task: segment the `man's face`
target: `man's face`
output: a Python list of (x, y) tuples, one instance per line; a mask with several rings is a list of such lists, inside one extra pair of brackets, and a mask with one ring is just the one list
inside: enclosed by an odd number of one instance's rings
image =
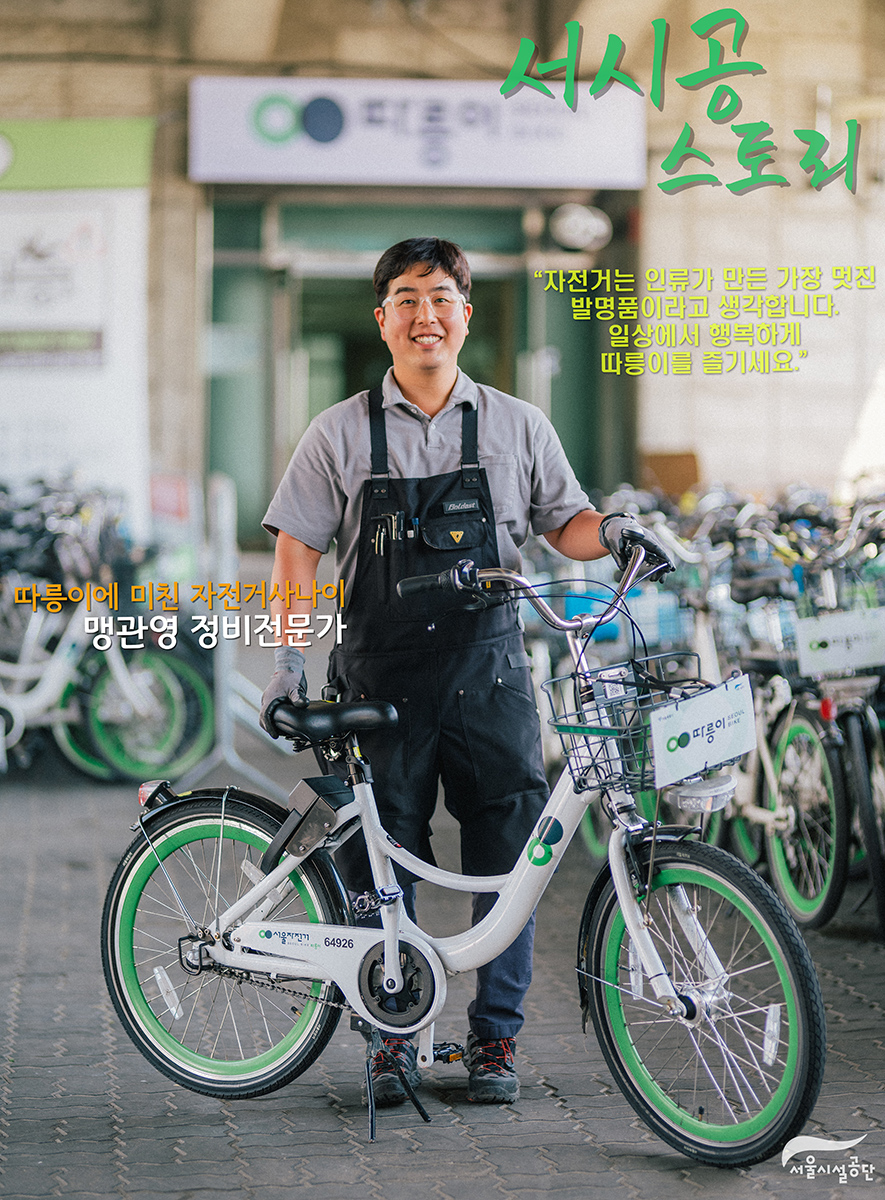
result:
[(465, 302), (453, 278), (439, 268), (426, 275), (426, 265), (418, 264), (391, 281), (384, 302), (375, 311), (382, 338), (389, 346), (395, 367), (433, 371), (456, 366), (458, 355), (466, 337), (473, 307)]

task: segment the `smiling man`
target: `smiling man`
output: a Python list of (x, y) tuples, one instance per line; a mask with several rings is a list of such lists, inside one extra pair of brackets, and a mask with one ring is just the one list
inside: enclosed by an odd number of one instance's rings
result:
[[(619, 514), (600, 519), (573, 474), (552, 425), (536, 407), (469, 379), (457, 366), (471, 318), (469, 266), (460, 248), (430, 236), (401, 242), (384, 253), (375, 270), (376, 321), (394, 362), (380, 386), (337, 403), (314, 420), (299, 444), (263, 522), (277, 538), (273, 579), (310, 595), (320, 557), (336, 542), (337, 567), (348, 598), (343, 644), (330, 655), (329, 679), (340, 699), (390, 699), (400, 714), (396, 731), (362, 736), (361, 749), (372, 765), (381, 822), (395, 840), (432, 863), (430, 824), (441, 780), (446, 807), (460, 823), (462, 870), (473, 875), (507, 874), (528, 839), (547, 798), (538, 716), (516, 605), (513, 601), (481, 611), (466, 611), (440, 595), (402, 601), (395, 588), (402, 577), (438, 573), (465, 557), (481, 566), (521, 567), (519, 549), (532, 529), (569, 557), (586, 561), (611, 552), (621, 561), (623, 529), (636, 524)], [(523, 1023), (523, 999), (531, 978), (533, 918), (507, 952), (477, 972), (476, 997), (468, 1009), (468, 1099), (479, 1102), (513, 1102), (520, 1092), (513, 1061), (515, 1037)], [(276, 649), (276, 671), (263, 697), (262, 723), (274, 736), (273, 707), (283, 699), (304, 702), (303, 656), (296, 646)], [(352, 837), (336, 855), (351, 892), (373, 888), (362, 839)], [(397, 1076), (379, 1055), (372, 1069), (378, 1103), (401, 1103), (407, 1096)], [(417, 1084), (416, 1047), (410, 1039), (384, 1036), (385, 1046)], [(490, 911), (495, 895), (474, 895), (473, 923)], [(414, 916), (415, 879), (399, 872), (409, 913)], [(310, 601), (276, 606), (279, 615), (310, 612)]]

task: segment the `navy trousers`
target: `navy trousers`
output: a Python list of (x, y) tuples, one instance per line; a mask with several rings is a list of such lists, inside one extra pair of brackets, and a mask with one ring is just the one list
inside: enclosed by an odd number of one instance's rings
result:
[[(400, 721), (396, 730), (374, 732), (360, 737), (361, 752), (370, 761), (381, 822), (394, 839), (426, 862), (434, 862), (430, 826), (441, 781), (446, 809), (460, 822), (461, 869), (465, 874), (490, 875), (509, 873), (529, 837), (548, 798), (535, 699), (522, 635), (515, 633), (469, 644), (374, 655), (334, 651), (329, 673), (343, 700), (364, 698), (389, 700), (397, 709)], [(478, 970), (476, 996), (467, 1011), (472, 1031), (482, 1039), (514, 1037), (524, 1023), (523, 999), (530, 983), (534, 924), (533, 916), (513, 944), (497, 958)], [(363, 838), (354, 836), (335, 855), (346, 885), (356, 893), (372, 887)], [(473, 905), (473, 924), (478, 922), (494, 904), (494, 894), (476, 893)], [(397, 875), (406, 892), (406, 908), (414, 918), (414, 877), (397, 867)]]

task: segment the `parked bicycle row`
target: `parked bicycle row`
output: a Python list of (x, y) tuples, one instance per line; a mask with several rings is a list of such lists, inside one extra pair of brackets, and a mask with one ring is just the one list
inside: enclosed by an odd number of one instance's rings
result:
[[(629, 598), (630, 611), (645, 631), (641, 640), (625, 617), (609, 625), (605, 639), (593, 643), (600, 664), (648, 649), (695, 651), (704, 678), (716, 683), (738, 670), (750, 675), (755, 699), (758, 746), (733, 770), (738, 788), (726, 808), (706, 819), (705, 836), (765, 873), (799, 924), (811, 928), (823, 926), (838, 909), (848, 877), (869, 877), (871, 902), (885, 932), (885, 754), (881, 729), (885, 708), (885, 608), (880, 607), (885, 574), (885, 499), (840, 508), (800, 488), (770, 506), (715, 490), (693, 498), (685, 510), (625, 487), (600, 505), (610, 511), (627, 509), (656, 530), (678, 568), (661, 584), (649, 584)], [(586, 603), (586, 592), (604, 594), (604, 582), (559, 581), (557, 603), (566, 613)], [(591, 810), (584, 822), (584, 839), (595, 858), (605, 855), (603, 832)], [(675, 820), (666, 795), (644, 793), (646, 815)], [(549, 674), (560, 648), (535, 639), (540, 671)], [(554, 581), (565, 570), (549, 556), (536, 560), (537, 578)], [(554, 735), (547, 745), (552, 765), (559, 749)]]
[[(7, 771), (9, 759), (25, 768), (51, 741), (76, 768), (96, 779), (143, 778), (162, 769), (176, 777), (200, 761), (211, 748), (214, 732), (211, 658), (185, 629), (173, 649), (161, 644), (162, 628), (150, 628), (143, 647), (127, 651), (114, 638), (106, 650), (96, 650), (87, 625), (110, 617), (107, 593), (121, 582), (133, 582), (150, 556), (131, 547), (122, 529), (120, 508), (115, 499), (100, 492), (38, 482), (18, 487), (0, 486), (0, 773)], [(63, 589), (65, 601), (51, 607), (16, 603), (21, 596), (46, 592), (49, 587)]]

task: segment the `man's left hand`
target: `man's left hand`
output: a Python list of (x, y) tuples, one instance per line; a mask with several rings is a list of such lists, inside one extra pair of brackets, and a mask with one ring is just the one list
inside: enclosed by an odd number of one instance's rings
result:
[(639, 545), (645, 549), (653, 561), (659, 564), (660, 569), (653, 577), (658, 577), (674, 569), (670, 556), (656, 537), (633, 517), (625, 513), (613, 513), (605, 516), (599, 526), (599, 541), (611, 554), (620, 569), (625, 569), (633, 547)]

